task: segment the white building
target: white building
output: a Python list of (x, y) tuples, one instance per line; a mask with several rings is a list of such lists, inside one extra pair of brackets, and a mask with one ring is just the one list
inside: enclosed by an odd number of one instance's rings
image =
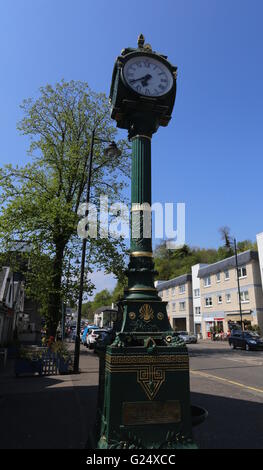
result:
[(262, 287), (263, 289), (263, 232), (262, 232), (257, 235), (257, 240), (258, 252), (259, 262), (261, 278)]
[(94, 313), (94, 324), (100, 328), (108, 327), (112, 327), (113, 326), (113, 322), (116, 321), (117, 315), (117, 310), (113, 305), (111, 306), (104, 306), (97, 309)]
[(202, 331), (202, 315), (201, 304), (200, 283), (200, 279), (198, 276), (199, 269), (208, 265), (204, 264), (197, 264), (192, 266), (192, 282), (193, 302), (193, 306), (194, 328), (194, 333), (198, 335), (200, 335)]
[(172, 327), (177, 331), (186, 331), (193, 333), (194, 329), (192, 295), (192, 278), (191, 274), (185, 274), (166, 281), (158, 282), (156, 286), (159, 295), (163, 301), (167, 302), (167, 314)]

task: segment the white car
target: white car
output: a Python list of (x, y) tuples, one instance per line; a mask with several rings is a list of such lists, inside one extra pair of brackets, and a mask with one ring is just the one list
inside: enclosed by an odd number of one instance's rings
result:
[(99, 334), (103, 332), (107, 332), (107, 330), (103, 329), (91, 329), (89, 333), (86, 338), (87, 346), (89, 349), (93, 349), (98, 337), (99, 337)]
[(192, 334), (190, 334), (186, 331), (179, 331), (177, 332), (180, 338), (181, 339), (187, 344), (196, 344), (197, 342), (197, 336)]

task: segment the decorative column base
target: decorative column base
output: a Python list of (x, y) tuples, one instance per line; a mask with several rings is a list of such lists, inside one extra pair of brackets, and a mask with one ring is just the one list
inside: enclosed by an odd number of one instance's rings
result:
[[(166, 449), (197, 448), (192, 439), (191, 409), (189, 394), (184, 393), (189, 389), (189, 363), (187, 350), (183, 344), (172, 338), (167, 346), (156, 346), (158, 335), (153, 339), (150, 334), (144, 347), (130, 347), (126, 345), (130, 340), (127, 334), (120, 334), (113, 345), (107, 348), (105, 363), (105, 383), (104, 406), (102, 411), (100, 435), (97, 445), (98, 449)], [(161, 337), (159, 333), (159, 342), (161, 342)]]

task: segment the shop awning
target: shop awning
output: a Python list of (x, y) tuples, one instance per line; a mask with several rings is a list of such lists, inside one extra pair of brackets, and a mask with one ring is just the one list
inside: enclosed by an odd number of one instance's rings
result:
[[(239, 315), (227, 315), (227, 321), (231, 321), (235, 322), (237, 321), (241, 321), (241, 316)], [(246, 314), (244, 315), (243, 313), (242, 317), (242, 321), (251, 321), (253, 320), (253, 316), (250, 314)]]

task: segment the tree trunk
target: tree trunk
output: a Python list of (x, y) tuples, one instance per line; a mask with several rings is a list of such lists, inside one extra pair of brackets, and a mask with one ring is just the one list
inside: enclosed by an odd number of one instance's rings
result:
[(58, 324), (61, 318), (61, 306), (62, 302), (61, 293), (61, 289), (63, 270), (63, 260), (65, 245), (64, 241), (60, 241), (56, 243), (56, 250), (54, 259), (53, 263), (52, 286), (52, 290), (49, 295), (48, 309), (47, 328), (47, 332), (48, 336), (56, 336)]

